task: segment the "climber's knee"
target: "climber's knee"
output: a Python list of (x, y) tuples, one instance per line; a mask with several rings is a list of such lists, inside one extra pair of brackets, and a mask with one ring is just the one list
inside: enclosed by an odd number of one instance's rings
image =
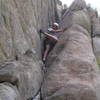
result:
[(47, 46), (46, 44), (46, 50), (49, 51), (50, 47), (49, 43)]

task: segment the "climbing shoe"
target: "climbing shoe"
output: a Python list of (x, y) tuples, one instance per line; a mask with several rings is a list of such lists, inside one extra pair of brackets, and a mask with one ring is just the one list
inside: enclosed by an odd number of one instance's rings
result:
[(46, 62), (46, 60), (43, 60), (43, 64), (47, 63)]

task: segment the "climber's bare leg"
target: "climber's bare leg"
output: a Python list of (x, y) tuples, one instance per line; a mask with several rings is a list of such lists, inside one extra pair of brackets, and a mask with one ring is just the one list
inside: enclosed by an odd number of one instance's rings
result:
[(43, 61), (45, 61), (47, 57), (48, 53), (50, 49), (50, 45), (48, 45), (50, 44), (46, 45), (46, 48), (44, 52)]

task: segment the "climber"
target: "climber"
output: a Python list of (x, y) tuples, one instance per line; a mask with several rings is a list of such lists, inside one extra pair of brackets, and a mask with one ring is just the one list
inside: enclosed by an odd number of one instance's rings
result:
[(47, 33), (42, 31), (41, 29), (41, 33), (43, 33), (47, 36), (46, 37), (44, 41), (44, 48), (43, 59), (44, 64), (49, 53), (53, 48), (58, 41), (58, 38), (59, 34), (57, 33), (64, 32), (66, 29), (67, 28), (63, 29), (59, 29), (59, 24), (57, 23), (53, 23), (52, 27), (50, 28), (48, 28), (48, 32)]

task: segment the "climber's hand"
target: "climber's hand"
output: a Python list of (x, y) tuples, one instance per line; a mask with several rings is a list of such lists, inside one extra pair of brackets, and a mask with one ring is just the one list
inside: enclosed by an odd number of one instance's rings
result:
[(41, 28), (39, 32), (41, 33), (45, 33), (44, 32)]
[(67, 28), (63, 28), (63, 32), (67, 30)]

